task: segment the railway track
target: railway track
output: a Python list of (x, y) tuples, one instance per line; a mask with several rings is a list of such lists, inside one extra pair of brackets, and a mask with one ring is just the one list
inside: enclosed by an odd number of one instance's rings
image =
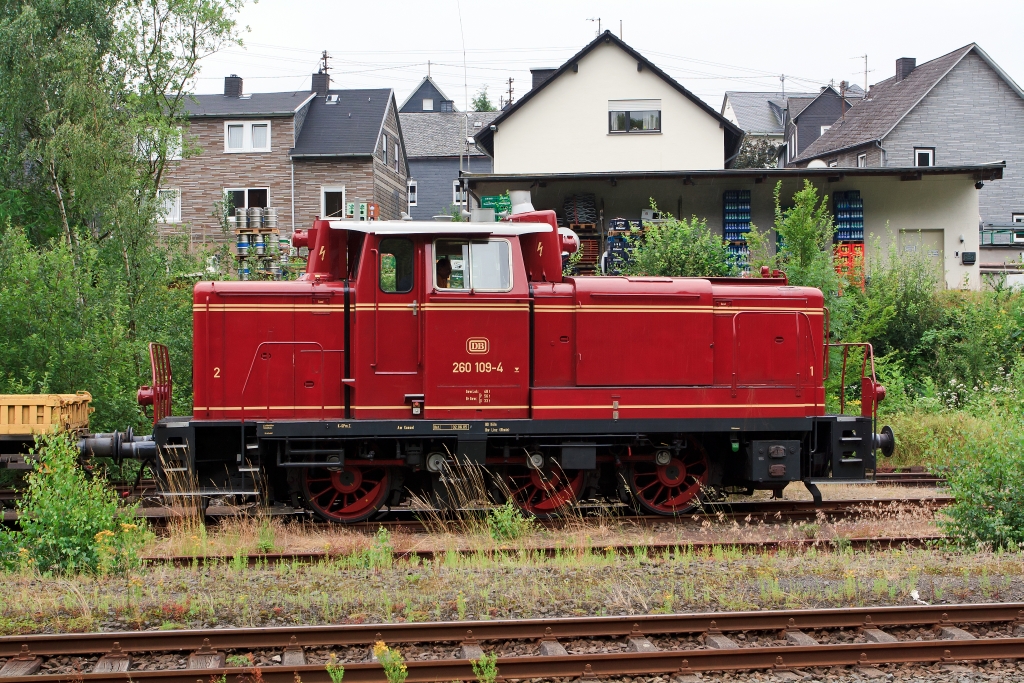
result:
[[(13, 636), (0, 638), (0, 657), (8, 658), (0, 673), (8, 682), (41, 683), (76, 681), (148, 681), (152, 683), (189, 683), (238, 676), (240, 681), (327, 683), (332, 680), (324, 665), (332, 652), (343, 665), (346, 683), (384, 683), (383, 667), (369, 658), (369, 646), (379, 640), (405, 654), (409, 683), (476, 680), (470, 661), (486, 653), (497, 655), (498, 674), (506, 680), (651, 675), (686, 675), (711, 671), (769, 670), (776, 673), (808, 667), (855, 666), (864, 670), (891, 663), (945, 664), (1024, 657), (1024, 603), (795, 610), (460, 622), (374, 624)], [(228, 654), (252, 654), (247, 666), (226, 666)], [(77, 659), (77, 670), (67, 671), (69, 659)]]
[[(953, 502), (953, 498), (944, 494), (927, 498), (897, 499), (871, 499), (827, 500), (817, 504), (812, 501), (790, 500), (772, 500), (707, 503), (696, 510), (676, 516), (640, 515), (627, 506), (581, 506), (570, 518), (575, 521), (594, 522), (602, 520), (627, 522), (647, 526), (714, 519), (771, 522), (790, 522), (816, 520), (821, 515), (830, 520), (856, 517), (918, 506), (936, 511)], [(423, 520), (424, 512), (406, 508), (384, 508), (378, 519), (346, 525), (347, 528), (375, 530), (380, 527), (418, 531), (428, 531), (432, 524)], [(273, 517), (315, 520), (309, 511), (300, 508), (212, 505), (205, 510), (205, 516), (212, 520), (243, 516), (249, 514), (269, 514)], [(151, 505), (139, 507), (139, 515), (154, 523), (160, 524), (195, 513), (189, 509)], [(565, 518), (538, 521), (551, 529), (566, 525)], [(18, 518), (14, 509), (5, 509), (3, 521), (13, 522)], [(486, 514), (486, 509), (459, 511), (460, 514)]]
[[(806, 550), (812, 548), (834, 548), (845, 547), (855, 550), (881, 550), (930, 547), (947, 539), (941, 535), (916, 535), (912, 536), (878, 536), (855, 538), (693, 541), (682, 541), (670, 543), (645, 543), (639, 548), (650, 556), (683, 551), (697, 552), (724, 549), (773, 552), (783, 550)], [(422, 549), (394, 552), (394, 558), (415, 558), (420, 561), (429, 561), (442, 558), (453, 552), (467, 556), (483, 555), (497, 559), (501, 556), (518, 557), (520, 553), (549, 557), (570, 556), (580, 553), (615, 553), (621, 555), (629, 555), (638, 553), (638, 544), (603, 544), (592, 546), (547, 546), (489, 550), (469, 549), (456, 550), (446, 549), (442, 550)], [(328, 561), (339, 556), (326, 551), (306, 552), (256, 553), (243, 557), (250, 567), (283, 563), (312, 563)], [(235, 555), (150, 556), (142, 558), (145, 563), (153, 565), (166, 564), (181, 566), (236, 563), (239, 557)]]

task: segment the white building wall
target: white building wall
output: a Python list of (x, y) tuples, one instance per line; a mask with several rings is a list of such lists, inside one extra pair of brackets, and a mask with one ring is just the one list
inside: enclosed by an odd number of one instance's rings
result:
[[(648, 69), (637, 72), (637, 61), (613, 44), (607, 43), (596, 48), (579, 62), (579, 72), (569, 70), (548, 84), (520, 109), (500, 125), (494, 135), (494, 173), (557, 173), (618, 171), (724, 169), (724, 130), (715, 118)], [(661, 133), (609, 134), (608, 100), (660, 99), (662, 103)]]

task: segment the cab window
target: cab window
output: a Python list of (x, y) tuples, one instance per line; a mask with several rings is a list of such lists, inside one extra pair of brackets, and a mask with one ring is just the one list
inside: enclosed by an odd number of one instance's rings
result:
[(487, 240), (444, 239), (436, 241), (434, 247), (434, 281), (436, 289), (445, 290), (510, 291), (512, 285), (511, 278), (511, 249), (508, 240), (499, 239)]
[(413, 286), (413, 245), (411, 240), (406, 238), (386, 238), (381, 240), (379, 248), (380, 259), (379, 270), (379, 280), (381, 291), (387, 293), (407, 293), (411, 291)]

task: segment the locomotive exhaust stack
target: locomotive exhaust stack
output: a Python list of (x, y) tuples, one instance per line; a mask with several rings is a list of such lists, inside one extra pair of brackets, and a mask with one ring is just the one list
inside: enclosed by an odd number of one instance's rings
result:
[[(823, 296), (818, 289), (791, 286), (780, 271), (755, 278), (563, 277), (562, 256), (580, 249), (577, 235), (558, 226), (553, 211), (528, 211), (494, 223), (320, 220), (291, 239), (310, 251), (306, 271), (297, 281), (200, 282), (193, 291), (193, 415), (170, 417), (171, 375), (166, 347), (151, 344), (152, 384), (139, 391), (140, 404), (153, 406), (153, 438), (114, 433), (82, 439), (82, 448), (98, 455), (151, 459), (159, 482), (173, 471), (197, 487), (184, 495), (250, 500), (264, 494), (270, 504), (304, 505), (324, 520), (346, 523), (366, 520), (412, 491), (444, 504), (454, 465), (467, 462), (485, 467), (491, 492), (507, 497), (529, 514), (551, 517), (577, 500), (593, 496), (633, 501), (647, 513), (674, 515), (697, 505), (702, 491), (780, 491), (791, 483), (862, 482), (875, 472), (877, 451), (891, 456), (895, 441), (889, 426), (876, 433), (877, 407), (886, 392), (876, 379), (870, 345), (829, 344)], [(827, 414), (825, 382), (831, 372), (841, 372), (840, 413)], [(862, 392), (858, 414), (846, 414), (846, 380)], [(842, 358), (842, 368), (829, 368), (832, 355)]]

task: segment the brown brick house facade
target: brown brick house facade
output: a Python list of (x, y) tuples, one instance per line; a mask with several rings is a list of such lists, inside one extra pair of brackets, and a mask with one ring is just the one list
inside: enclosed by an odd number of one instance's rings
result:
[[(188, 228), (194, 243), (231, 241), (233, 236), (221, 227), (220, 212), (228, 190), (257, 190), (243, 195), (277, 210), (279, 228), (286, 234), (308, 226), (323, 211), (324, 191), (343, 191), (345, 203), (377, 202), (382, 220), (399, 219), (406, 206), (408, 170), (394, 95), (390, 89), (332, 91), (314, 74), (314, 85), (320, 85), (322, 92), (267, 93), (241, 95), (241, 78), (225, 78), (225, 95), (201, 95), (194, 98), (185, 135), (188, 147), (197, 146), (201, 153), (168, 165), (161, 188), (178, 193), (178, 206), (166, 212), (171, 221), (160, 225), (164, 233)], [(229, 150), (228, 125), (242, 124), (247, 143), (242, 151)], [(250, 127), (268, 125), (269, 147), (253, 151), (258, 137)]]

